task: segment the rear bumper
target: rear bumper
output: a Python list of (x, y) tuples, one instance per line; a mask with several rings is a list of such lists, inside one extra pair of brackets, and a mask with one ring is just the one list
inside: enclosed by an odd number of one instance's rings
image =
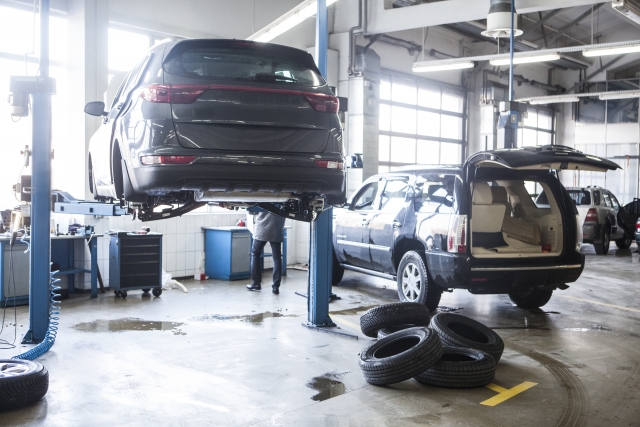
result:
[(327, 195), (330, 204), (343, 204), (346, 200), (345, 174), (342, 170), (320, 169), (309, 159), (299, 159), (293, 162), (280, 161), (278, 165), (272, 158), (260, 162), (243, 157), (231, 159), (199, 159), (192, 165), (164, 165), (135, 167), (130, 175), (133, 188), (136, 193), (151, 195), (163, 195), (174, 192), (183, 191), (211, 192), (218, 193), (222, 196), (229, 193), (258, 194), (264, 197), (286, 193), (293, 197), (303, 195)]
[(584, 254), (577, 252), (553, 262), (539, 262), (521, 265), (515, 260), (506, 260), (502, 263), (482, 264), (466, 255), (426, 252), (427, 267), (432, 278), (440, 288), (457, 288), (466, 289), (475, 294), (501, 294), (513, 292), (518, 289), (526, 289), (536, 287), (544, 287), (551, 288), (576, 281), (582, 273), (584, 266)]

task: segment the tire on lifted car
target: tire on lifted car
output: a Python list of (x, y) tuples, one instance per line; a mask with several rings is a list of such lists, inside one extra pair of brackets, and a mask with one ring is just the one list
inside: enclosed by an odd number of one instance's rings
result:
[(423, 258), (417, 251), (408, 251), (403, 256), (398, 266), (397, 275), (397, 289), (400, 301), (405, 302), (413, 302), (426, 305), (431, 313), (435, 311), (440, 301), (442, 293), (429, 278), (426, 266)]
[(543, 306), (548, 303), (553, 293), (553, 290), (541, 289), (533, 289), (529, 292), (515, 293), (508, 293), (509, 297), (513, 303), (517, 305), (520, 308), (526, 309), (539, 308)]

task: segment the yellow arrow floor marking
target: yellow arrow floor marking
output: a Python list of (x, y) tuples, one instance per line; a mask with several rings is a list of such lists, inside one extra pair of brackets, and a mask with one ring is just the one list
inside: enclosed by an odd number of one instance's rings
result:
[(358, 331), (360, 331), (360, 326), (348, 321), (344, 319), (340, 316), (329, 313), (331, 318), (338, 323), (342, 324)]
[(493, 383), (486, 386), (499, 394), (480, 403), (481, 405), (490, 406), (495, 406), (525, 391), (537, 385), (537, 383), (527, 381), (520, 384), (510, 389), (506, 389)]

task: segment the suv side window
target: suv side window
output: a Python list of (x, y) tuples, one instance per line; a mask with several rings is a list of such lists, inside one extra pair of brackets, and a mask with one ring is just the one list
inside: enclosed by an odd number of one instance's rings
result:
[(384, 190), (381, 194), (381, 203), (380, 210), (389, 212), (400, 211), (406, 199), (407, 190), (408, 190), (409, 177), (405, 176), (401, 177), (395, 177), (387, 179)]
[(420, 175), (416, 182), (416, 209), (419, 212), (436, 213), (451, 213), (454, 202), (454, 191), (455, 175), (445, 175), (431, 174), (429, 175)]
[(607, 207), (612, 208), (613, 206), (612, 202), (607, 192), (603, 192), (604, 205)]
[(379, 187), (379, 182), (374, 182), (367, 185), (356, 198), (353, 203), (353, 210), (357, 211), (368, 210), (377, 210), (377, 206), (373, 206), (377, 198)]
[(608, 192), (607, 192), (609, 196), (614, 208), (616, 209), (620, 209), (620, 205), (617, 200), (615, 196), (612, 193)]
[(593, 191), (592, 194), (593, 192), (594, 205), (598, 206), (601, 204), (601, 200), (600, 191)]

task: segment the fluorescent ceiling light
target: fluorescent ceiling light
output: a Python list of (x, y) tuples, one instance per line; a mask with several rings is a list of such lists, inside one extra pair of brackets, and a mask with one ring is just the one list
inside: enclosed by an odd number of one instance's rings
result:
[(427, 62), (414, 63), (412, 70), (414, 72), (431, 72), (440, 71), (455, 70), (473, 68), (476, 64), (472, 61), (465, 61), (461, 62), (454, 62), (445, 64), (431, 65)]
[(579, 97), (575, 96), (553, 96), (549, 97), (532, 99), (527, 102), (532, 105), (548, 104), (553, 103), (566, 103), (579, 102)]
[(624, 91), (620, 92), (606, 93), (599, 95), (599, 99), (602, 100), (615, 100), (620, 99), (639, 98), (640, 96), (640, 91)]
[[(317, 13), (317, 0), (310, 1), (308, 0), (301, 4), (262, 29), (247, 39), (250, 40), (262, 42), (268, 42), (291, 29), (310, 17)], [(328, 7), (338, 0), (326, 0), (326, 6)]]
[(612, 55), (632, 53), (640, 52), (640, 44), (634, 44), (636, 45), (631, 45), (605, 48), (584, 50), (582, 54), (586, 57), (594, 57)]
[[(534, 63), (541, 62), (554, 61), (560, 59), (560, 55), (556, 53), (552, 54), (514, 57), (513, 63), (516, 64)], [(497, 59), (490, 60), (490, 64), (494, 66), (506, 65), (510, 64), (510, 58), (501, 58)]]

